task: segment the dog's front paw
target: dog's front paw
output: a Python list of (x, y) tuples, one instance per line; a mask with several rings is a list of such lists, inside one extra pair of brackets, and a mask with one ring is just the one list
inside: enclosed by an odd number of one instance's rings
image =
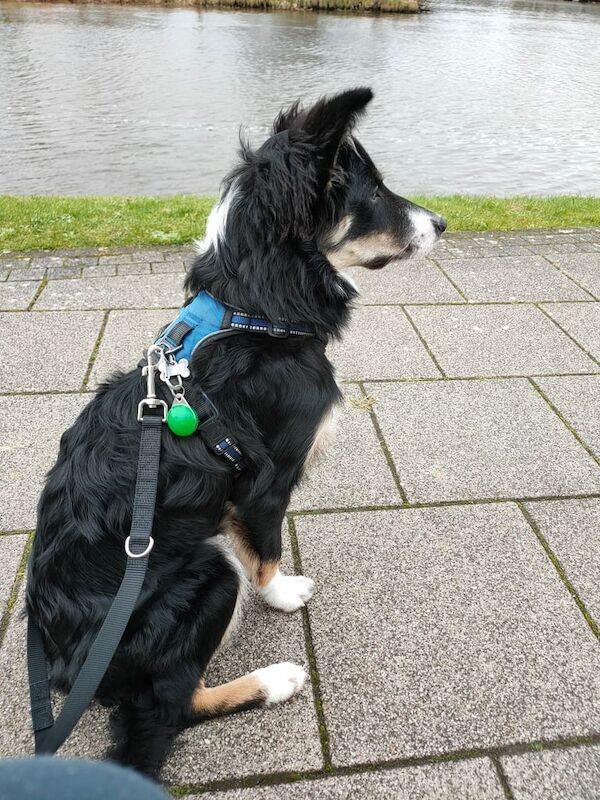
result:
[(282, 702), (301, 691), (307, 677), (307, 673), (304, 668), (290, 662), (282, 662), (256, 670), (252, 673), (258, 680), (264, 693), (266, 705)]
[(283, 575), (278, 571), (267, 585), (259, 588), (259, 592), (267, 604), (276, 609), (287, 612), (292, 612), (302, 607), (313, 596), (315, 585), (313, 580), (304, 576), (289, 576)]

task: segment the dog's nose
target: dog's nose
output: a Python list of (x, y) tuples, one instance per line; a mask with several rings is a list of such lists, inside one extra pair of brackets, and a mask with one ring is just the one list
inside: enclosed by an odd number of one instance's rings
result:
[(435, 229), (439, 232), (439, 235), (443, 234), (447, 227), (447, 222), (442, 216), (437, 216), (434, 220), (434, 225)]

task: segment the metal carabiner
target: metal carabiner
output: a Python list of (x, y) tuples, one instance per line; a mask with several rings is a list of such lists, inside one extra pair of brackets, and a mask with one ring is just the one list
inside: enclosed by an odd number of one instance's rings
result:
[[(153, 408), (162, 407), (163, 415), (163, 422), (166, 422), (168, 407), (166, 402), (157, 398), (156, 394), (155, 377), (154, 373), (161, 359), (164, 359), (164, 351), (160, 345), (153, 344), (148, 348), (147, 355), (147, 366), (143, 368), (142, 374), (146, 375), (147, 385), (147, 396), (138, 405), (138, 410), (137, 417), (138, 421), (142, 421), (144, 407)], [(152, 357), (156, 352), (158, 355), (158, 363), (154, 363)]]

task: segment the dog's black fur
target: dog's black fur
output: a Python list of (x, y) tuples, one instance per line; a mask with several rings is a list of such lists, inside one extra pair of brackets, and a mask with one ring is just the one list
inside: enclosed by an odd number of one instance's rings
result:
[[(191, 699), (234, 614), (240, 582), (236, 565), (215, 540), (227, 508), (235, 508), (247, 553), (259, 566), (278, 562), (281, 552), (281, 526), (292, 490), (298, 482), (321, 420), (341, 398), (324, 345), (341, 334), (357, 291), (332, 265), (338, 257), (374, 268), (419, 249), (424, 237), (430, 245), (446, 226), (440, 218), (397, 197), (386, 188), (365, 151), (351, 135), (352, 126), (371, 98), (369, 89), (356, 89), (320, 102), (306, 111), (297, 106), (277, 118), (272, 136), (256, 151), (243, 147), (241, 164), (223, 183), (220, 232), (208, 237), (185, 282), (189, 295), (205, 288), (221, 301), (272, 320), (308, 321), (315, 324), (319, 339), (279, 340), (253, 334), (236, 335), (197, 352), (186, 388), (192, 407), (202, 388), (214, 402), (250, 463), (239, 477), (205, 447), (200, 437), (178, 438), (164, 431), (153, 538), (155, 542), (141, 599), (97, 695), (100, 702), (118, 707), (114, 758), (148, 773), (157, 773), (177, 731), (209, 715), (234, 708), (193, 709)], [(135, 411), (145, 392), (145, 384), (139, 369), (110, 378), (62, 438), (58, 460), (50, 472), (39, 504), (37, 532), (30, 562), (26, 608), (42, 631), (54, 687), (69, 690), (120, 584), (125, 564), (124, 542), (130, 528), (140, 430)], [(236, 707), (265, 703), (268, 695), (260, 691)], [(419, 232), (410, 222), (415, 213), (422, 214)], [(434, 233), (423, 234), (425, 214)]]

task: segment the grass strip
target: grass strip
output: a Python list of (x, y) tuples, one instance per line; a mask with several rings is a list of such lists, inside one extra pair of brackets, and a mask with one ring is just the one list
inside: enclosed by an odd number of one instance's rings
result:
[[(83, 247), (108, 247), (137, 245), (184, 244), (203, 236), (207, 217), (215, 201), (214, 197), (183, 195), (164, 197), (129, 197), (115, 196), (91, 197), (14, 196), (0, 195), (0, 250), (13, 251)], [(600, 225), (600, 197), (571, 196), (502, 198), (464, 195), (418, 196), (411, 199), (445, 216), (449, 222), (449, 231), (515, 230), (519, 229), (592, 227)]]

